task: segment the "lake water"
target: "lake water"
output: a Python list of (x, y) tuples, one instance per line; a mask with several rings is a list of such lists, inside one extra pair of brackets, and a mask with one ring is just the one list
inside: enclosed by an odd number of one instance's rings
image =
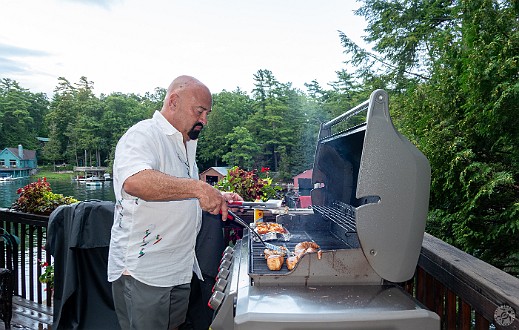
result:
[[(113, 190), (112, 181), (107, 181), (103, 182), (102, 185), (91, 186), (84, 183), (75, 182), (70, 179), (64, 180), (54, 180), (48, 179), (52, 190), (52, 192), (64, 195), (65, 196), (71, 196), (81, 201), (89, 200), (93, 199), (111, 201), (115, 201), (115, 196)], [(32, 182), (37, 181), (37, 178), (26, 178), (5, 182), (0, 180), (0, 208), (7, 208), (11, 206), (14, 201), (18, 198), (17, 190)]]

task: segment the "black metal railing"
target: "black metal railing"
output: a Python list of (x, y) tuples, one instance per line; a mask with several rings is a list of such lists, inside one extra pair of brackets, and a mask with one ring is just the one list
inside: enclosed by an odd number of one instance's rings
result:
[(50, 254), (45, 252), (44, 248), (49, 217), (47, 216), (15, 212), (5, 209), (0, 209), (0, 226), (7, 232), (19, 238), (19, 244), (13, 246), (5, 240), (0, 246), (0, 267), (11, 269), (15, 276), (14, 295), (41, 304), (45, 303), (48, 307), (52, 305), (52, 299), (50, 299), (50, 288), (48, 284), (43, 284), (38, 280), (42, 273), (41, 263), (46, 261), (49, 265), (53, 262)]

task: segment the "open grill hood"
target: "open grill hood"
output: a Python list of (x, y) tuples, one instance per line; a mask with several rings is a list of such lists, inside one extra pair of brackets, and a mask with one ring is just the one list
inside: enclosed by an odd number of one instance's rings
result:
[[(396, 130), (390, 118), (387, 93), (382, 90), (376, 90), (371, 95), (370, 100), (327, 123), (322, 124), (316, 151), (312, 182), (315, 188), (311, 192), (313, 208), (324, 207), (329, 210), (335, 208), (338, 203), (352, 206), (355, 211), (355, 226), (362, 251), (374, 271), (382, 278), (394, 282), (404, 282), (413, 276), (420, 252), (428, 209), (430, 178), (430, 168), (428, 160), (418, 149)], [(366, 122), (343, 131), (332, 135), (332, 128), (363, 111), (367, 106)], [(330, 214), (323, 213), (324, 218)]]

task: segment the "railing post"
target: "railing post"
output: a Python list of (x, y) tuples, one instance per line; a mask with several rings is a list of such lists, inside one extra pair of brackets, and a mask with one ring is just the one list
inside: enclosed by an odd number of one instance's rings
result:
[(471, 313), (471, 308), (469, 304), (468, 304), (460, 298), (459, 297), (461, 307), (460, 320), (460, 330), (471, 330), (471, 318), (472, 320)]
[(456, 329), (457, 317), (457, 311), (456, 296), (451, 290), (447, 289), (446, 308), (445, 320), (442, 322), (444, 326), (443, 328), (446, 329)]

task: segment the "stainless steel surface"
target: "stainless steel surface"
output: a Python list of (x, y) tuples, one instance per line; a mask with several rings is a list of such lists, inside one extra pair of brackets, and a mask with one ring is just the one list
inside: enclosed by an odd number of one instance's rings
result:
[(352, 117), (361, 112), (366, 110), (369, 104), (369, 100), (366, 100), (366, 101), (358, 105), (350, 110), (322, 125), (323, 128), (330, 128), (335, 125)]
[(282, 204), (282, 200), (269, 200), (265, 202), (254, 202), (240, 201), (236, 201), (229, 203), (228, 204), (229, 207), (238, 207), (236, 208), (244, 207), (248, 208), (269, 209), (277, 209), (281, 208)]
[(235, 320), (235, 329), (358, 329), (438, 329), (438, 316), (418, 305), (415, 301), (399, 288), (392, 286), (324, 286), (302, 287), (284, 287), (276, 286), (260, 287), (250, 286), (238, 294), (237, 306)]
[(299, 285), (282, 284), (278, 285), (255, 285), (248, 275), (248, 237), (237, 244), (234, 256), (232, 271), (232, 280), (226, 290), (226, 296), (221, 305), (211, 326), (212, 330), (277, 330), (330, 329), (364, 329), (439, 330), (439, 319), (437, 315), (427, 310), (397, 286), (389, 285), (344, 285), (340, 284), (326, 285), (319, 284)]

